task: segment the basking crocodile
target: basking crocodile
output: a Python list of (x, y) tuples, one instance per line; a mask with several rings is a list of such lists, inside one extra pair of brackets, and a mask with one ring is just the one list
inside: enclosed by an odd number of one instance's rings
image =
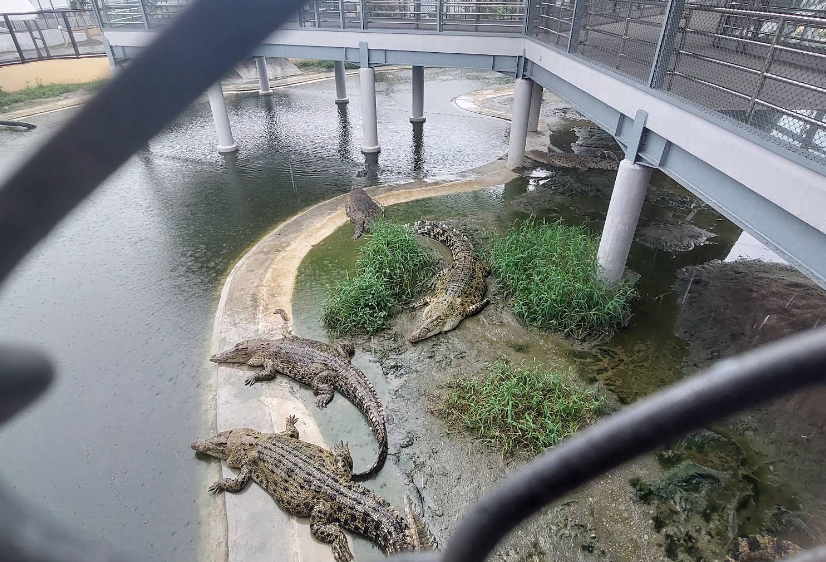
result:
[(356, 240), (365, 232), (370, 232), (370, 228), (373, 222), (384, 213), (384, 209), (361, 188), (353, 187), (350, 194), (345, 210), (347, 216), (354, 224), (355, 229), (353, 239)]
[(247, 428), (233, 429), (193, 443), (191, 447), (196, 451), (226, 460), (229, 467), (241, 469), (237, 477), (219, 480), (208, 489), (212, 492), (240, 492), (251, 479), (271, 494), (278, 504), (292, 515), (310, 518), (310, 531), (317, 540), (331, 545), (336, 562), (349, 562), (354, 560), (342, 528), (367, 537), (387, 554), (434, 548), (434, 544), (418, 511), (414, 510), (406, 497), (406, 517), (402, 517), (389, 503), (351, 478), (352, 460), (346, 443), (340, 442), (331, 451), (299, 440), (295, 416), (289, 416), (286, 423), (286, 431), (279, 433), (263, 433)]
[(802, 552), (801, 548), (791, 542), (773, 537), (761, 535), (750, 535), (746, 538), (740, 537), (735, 539), (732, 544), (730, 554), (727, 558), (727, 562), (765, 562), (783, 559)]
[(452, 265), (436, 274), (431, 284), (432, 290), (416, 306), (427, 304), (420, 326), (408, 339), (412, 342), (416, 342), (456, 327), (461, 320), (478, 312), (489, 302), (485, 297), (486, 287), (485, 277), (488, 273), (487, 267), (481, 262), (468, 238), (455, 229), (445, 224), (431, 221), (416, 221), (413, 226), (413, 232), (441, 242), (451, 250), (453, 261)]
[(322, 409), (329, 404), (336, 389), (355, 404), (367, 419), (377, 440), (379, 449), (377, 461), (367, 471), (353, 475), (354, 480), (363, 480), (376, 474), (383, 466), (386, 460), (388, 445), (384, 410), (372, 385), (365, 375), (350, 362), (350, 356), (354, 350), (352, 346), (342, 344), (337, 348), (320, 342), (289, 335), (279, 340), (255, 339), (242, 341), (229, 350), (213, 355), (209, 361), (220, 363), (245, 364), (263, 369), (247, 377), (245, 384), (252, 385), (257, 382), (272, 380), (280, 373), (312, 387), (315, 394), (317, 406)]

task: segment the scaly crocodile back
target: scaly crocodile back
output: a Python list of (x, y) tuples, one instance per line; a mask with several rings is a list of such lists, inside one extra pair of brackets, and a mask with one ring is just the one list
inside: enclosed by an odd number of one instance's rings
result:
[(475, 256), (475, 252), (470, 241), (464, 234), (444, 223), (432, 221), (422, 220), (414, 222), (413, 227), (414, 233), (430, 238), (439, 242), (448, 247), (455, 258), (459, 254), (469, 252)]

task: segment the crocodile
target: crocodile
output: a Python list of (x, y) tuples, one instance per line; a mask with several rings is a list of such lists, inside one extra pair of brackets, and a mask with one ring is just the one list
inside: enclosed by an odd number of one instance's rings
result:
[(457, 230), (445, 224), (431, 221), (418, 221), (413, 224), (414, 233), (433, 239), (445, 245), (451, 250), (453, 262), (451, 266), (440, 271), (431, 282), (431, 292), (413, 307), (427, 305), (423, 313), (422, 322), (409, 338), (410, 342), (417, 342), (442, 332), (446, 332), (456, 327), (461, 320), (480, 311), (489, 301), (485, 296), (487, 289), (485, 279), (489, 271), (477, 255), (469, 239)]
[(435, 544), (424, 523), (420, 512), (412, 507), (409, 498), (405, 498), (406, 517), (401, 516), (389, 503), (370, 490), (352, 480), (352, 458), (346, 443), (340, 441), (330, 450), (299, 440), (296, 416), (288, 416), (285, 431), (278, 433), (262, 433), (245, 427), (222, 432), (214, 436), (196, 441), (191, 446), (195, 451), (225, 460), (230, 467), (240, 469), (237, 477), (221, 479), (210, 486), (209, 491), (215, 494), (223, 492), (239, 493), (251, 479), (267, 491), (281, 507), (294, 516), (310, 518), (310, 531), (315, 539), (331, 545), (335, 562), (350, 562), (354, 559), (342, 528), (368, 538), (387, 554), (432, 549)]
[(354, 223), (354, 233), (353, 240), (358, 239), (365, 232), (370, 232), (370, 228), (373, 222), (384, 213), (384, 209), (361, 188), (357, 187), (352, 187), (345, 209), (347, 217)]
[(253, 385), (258, 382), (272, 380), (280, 373), (302, 383), (311, 385), (316, 396), (316, 404), (321, 409), (325, 408), (333, 398), (336, 389), (358, 407), (368, 421), (377, 440), (379, 449), (377, 460), (367, 471), (352, 475), (355, 480), (363, 480), (373, 476), (383, 467), (387, 456), (388, 442), (384, 409), (373, 386), (364, 374), (349, 361), (354, 349), (350, 344), (344, 344), (334, 347), (324, 343), (286, 334), (282, 339), (253, 339), (240, 342), (230, 349), (212, 356), (209, 361), (217, 363), (244, 364), (262, 369), (248, 376), (245, 381), (245, 385)]
[(766, 562), (784, 559), (803, 551), (800, 547), (791, 542), (773, 537), (761, 535), (749, 535), (747, 538), (739, 537), (733, 541), (730, 551), (730, 555), (726, 558), (726, 562)]

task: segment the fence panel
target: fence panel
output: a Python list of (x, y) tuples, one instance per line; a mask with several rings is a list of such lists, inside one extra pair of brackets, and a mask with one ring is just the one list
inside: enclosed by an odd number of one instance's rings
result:
[(72, 58), (105, 54), (101, 31), (91, 11), (77, 10), (55, 10), (13, 14), (0, 14), (0, 65), (12, 64), (47, 59)]

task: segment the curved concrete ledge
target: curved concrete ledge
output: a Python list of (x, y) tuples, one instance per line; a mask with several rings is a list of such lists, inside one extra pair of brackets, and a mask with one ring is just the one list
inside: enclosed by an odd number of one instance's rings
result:
[[(344, 208), (348, 195), (344, 194), (309, 208), (283, 223), (267, 235), (242, 257), (230, 273), (223, 288), (215, 317), (212, 341), (213, 353), (224, 349), (240, 340), (256, 337), (279, 338), (284, 330), (289, 330), (290, 322), (274, 311), (282, 308), (290, 319), (293, 290), (299, 265), (310, 249), (347, 222)], [(297, 519), (284, 513), (261, 488), (253, 484), (240, 494), (224, 494), (226, 525), (213, 523), (210, 545), (214, 552), (226, 552), (222, 559), (230, 562), (266, 561), (281, 562), (332, 562), (331, 548), (311, 539), (307, 519)], [(325, 445), (313, 416), (299, 400), (298, 394), (307, 391), (285, 377), (279, 377), (271, 383), (247, 387), (243, 385), (244, 374), (237, 369), (216, 365), (213, 370), (216, 395), (215, 420), (218, 431), (245, 426), (269, 432), (282, 430), (286, 415), (293, 414), (299, 417), (298, 428), (302, 439), (321, 445)], [(464, 173), (465, 179), (432, 183), (422, 181), (367, 189), (368, 193), (384, 206), (441, 195), (470, 191), (502, 184), (518, 176), (506, 168), (502, 159)], [(232, 471), (222, 464), (222, 477), (231, 476)]]

